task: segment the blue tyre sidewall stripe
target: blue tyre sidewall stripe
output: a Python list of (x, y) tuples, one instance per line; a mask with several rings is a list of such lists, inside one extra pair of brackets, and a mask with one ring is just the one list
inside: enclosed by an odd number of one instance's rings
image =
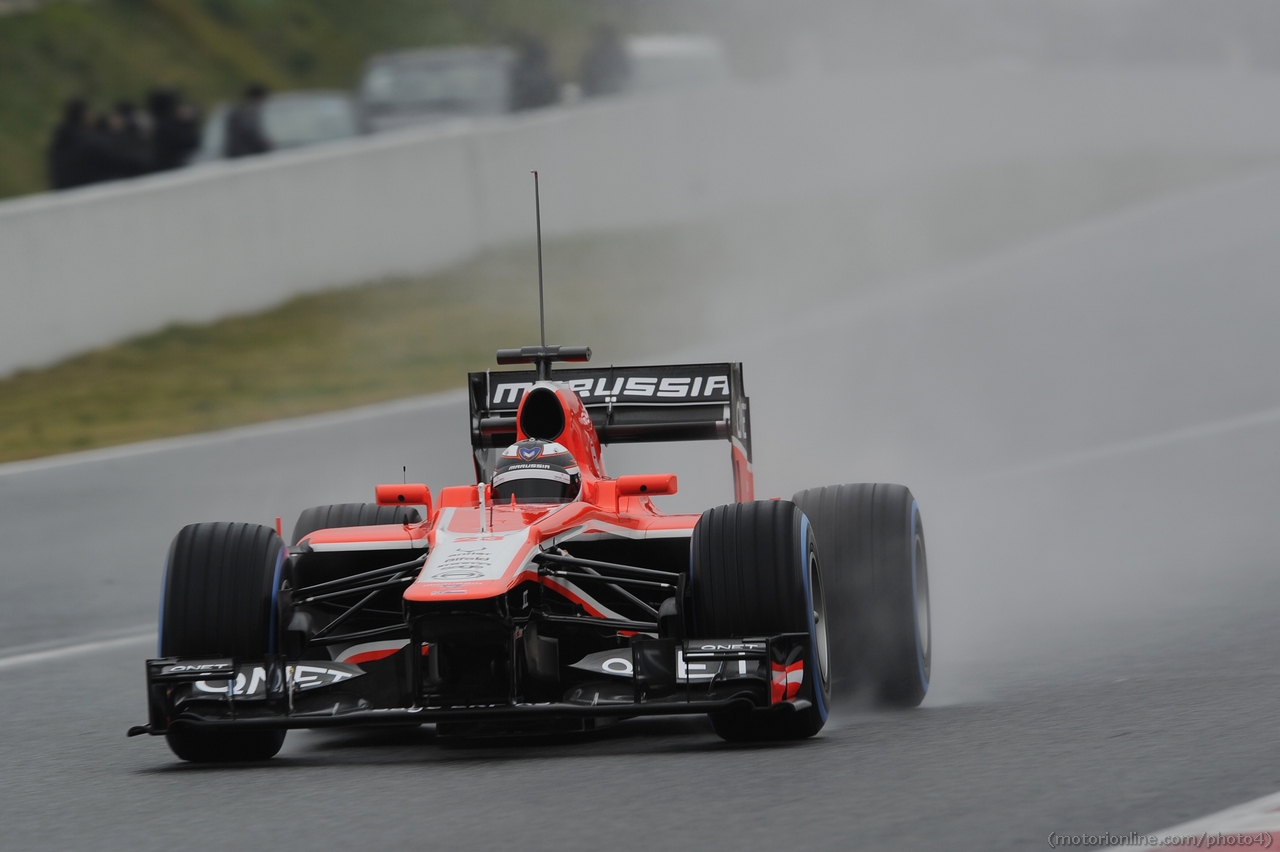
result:
[(273, 574), (273, 579), (270, 603), (270, 610), (268, 616), (268, 645), (269, 653), (276, 654), (278, 627), (278, 594), (281, 584), (283, 565), (288, 548), (280, 547), (277, 553), (277, 559)]
[(159, 616), (157, 636), (157, 657), (163, 657), (164, 628), (167, 591), (167, 587), (173, 552), (172, 544), (166, 556), (162, 577), (162, 585), (159, 604)]
[(690, 535), (690, 541), (688, 575), (688, 585), (686, 595), (686, 600), (679, 602), (682, 607), (687, 607), (690, 618), (689, 627), (696, 636), (698, 628), (696, 607), (691, 604), (696, 598), (694, 586), (694, 534)]
[(912, 589), (912, 596), (911, 601), (916, 652), (920, 681), (926, 693), (929, 687), (929, 677), (925, 670), (924, 655), (921, 639), (921, 626), (919, 622), (919, 615), (917, 577), (918, 573), (916, 539), (915, 531), (919, 512), (917, 501), (913, 498), (909, 517), (908, 540), (910, 549)]
[[(825, 722), (828, 715), (822, 680), (821, 666), (818, 656), (818, 642), (816, 632), (816, 625), (813, 618), (813, 592), (811, 586), (809, 566), (808, 537), (810, 522), (807, 516), (801, 511), (800, 538), (800, 553), (807, 607), (809, 630), (811, 642), (811, 660), (814, 677), (814, 693), (821, 720)], [(821, 562), (819, 562), (819, 571), (821, 571)], [(828, 682), (831, 677), (828, 672)]]

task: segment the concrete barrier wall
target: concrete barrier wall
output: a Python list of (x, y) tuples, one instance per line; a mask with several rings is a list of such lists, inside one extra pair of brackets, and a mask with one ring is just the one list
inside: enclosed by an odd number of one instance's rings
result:
[(1126, 152), (1247, 154), (1280, 152), (1280, 78), (1193, 71), (1061, 72), (971, 70), (810, 80), (558, 109), (494, 122), (415, 130), (328, 146), (0, 204), (0, 373), (42, 364), (175, 321), (203, 321), (265, 307), (300, 293), (387, 276), (440, 270), (489, 247), (532, 237), (531, 168), (543, 172), (544, 231), (564, 235), (686, 221), (739, 205), (795, 199), (1009, 161), (1041, 161)]

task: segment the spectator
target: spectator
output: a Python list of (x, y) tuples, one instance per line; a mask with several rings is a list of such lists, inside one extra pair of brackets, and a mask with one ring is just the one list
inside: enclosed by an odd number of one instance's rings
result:
[(115, 112), (119, 119), (113, 145), (116, 169), (121, 177), (130, 177), (143, 174), (150, 170), (152, 158), (151, 143), (152, 130), (150, 117), (138, 110), (137, 105), (130, 101), (123, 100), (116, 103)]
[(560, 84), (551, 66), (549, 51), (542, 40), (530, 34), (525, 34), (517, 39), (517, 57), (512, 70), (512, 110), (519, 110), (536, 108), (554, 104), (559, 100)]
[(91, 175), (86, 167), (88, 149), (92, 143), (91, 136), (92, 132), (90, 116), (87, 103), (82, 98), (71, 98), (64, 103), (62, 120), (55, 129), (48, 151), (49, 183), (55, 189), (64, 189), (91, 183)]
[(265, 153), (271, 150), (272, 146), (263, 128), (262, 119), (262, 108), (268, 95), (268, 90), (260, 84), (252, 84), (246, 88), (243, 99), (227, 114), (224, 150), (224, 154), (228, 159)]
[(596, 28), (594, 41), (583, 58), (580, 70), (580, 81), (583, 94), (588, 97), (612, 95), (621, 93), (629, 82), (631, 67), (625, 44), (616, 28), (606, 24)]
[(148, 108), (145, 112), (128, 100), (119, 101), (113, 110), (93, 118), (86, 102), (80, 98), (69, 99), (64, 105), (63, 118), (55, 130), (48, 149), (49, 182), (55, 190), (179, 167), (200, 144), (199, 114), (194, 105), (184, 102), (174, 90), (155, 90), (148, 96)]
[(112, 111), (97, 116), (93, 123), (92, 128), (83, 157), (83, 164), (87, 178), (86, 182), (93, 183), (119, 179), (126, 176), (127, 170), (122, 167), (122, 153), (120, 141), (123, 134), (123, 120), (117, 112)]
[(153, 125), (151, 171), (164, 171), (181, 167), (200, 144), (200, 116), (198, 110), (174, 89), (154, 89), (148, 96), (148, 106)]

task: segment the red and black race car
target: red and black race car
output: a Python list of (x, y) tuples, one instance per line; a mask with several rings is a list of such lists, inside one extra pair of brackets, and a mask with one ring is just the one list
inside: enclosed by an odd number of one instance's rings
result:
[[(149, 723), (128, 733), (164, 735), (176, 755), (189, 761), (260, 760), (276, 755), (289, 728), (430, 723), (443, 735), (478, 736), (590, 730), (606, 721), (655, 714), (709, 714), (717, 734), (729, 740), (804, 738), (819, 732), (827, 717), (833, 688), (860, 685), (890, 705), (917, 706), (926, 693), (930, 669), (930, 617), (924, 537), (917, 504), (907, 487), (878, 483), (807, 489), (788, 500), (754, 501), (748, 400), (739, 363), (647, 367), (553, 368), (553, 363), (589, 361), (585, 347), (540, 346), (499, 352), (498, 362), (520, 369), (469, 374), (470, 424), (477, 484), (443, 488), (435, 498), (424, 484), (378, 485), (375, 504), (322, 505), (303, 512), (288, 545), (272, 527), (243, 523), (200, 523), (183, 528), (170, 546), (164, 580), (158, 658), (146, 661)], [(730, 442), (736, 502), (693, 514), (663, 514), (653, 499), (677, 491), (674, 474), (606, 475), (602, 443), (713, 440)]]

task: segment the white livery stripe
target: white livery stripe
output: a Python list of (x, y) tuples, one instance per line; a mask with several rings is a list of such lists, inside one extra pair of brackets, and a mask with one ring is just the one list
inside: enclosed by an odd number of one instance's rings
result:
[(496, 486), (501, 485), (512, 479), (539, 479), (553, 481), (566, 484), (570, 482), (570, 474), (560, 471), (531, 468), (521, 468), (516, 470), (512, 470), (497, 474), (493, 477), (492, 484)]
[(621, 620), (631, 620), (605, 606), (579, 586), (566, 579), (548, 576), (543, 579), (545, 583), (567, 594), (570, 599), (579, 599), (587, 610), (594, 616)]
[(331, 543), (314, 543), (307, 542), (314, 552), (362, 551), (408, 549), (424, 549), (427, 545), (426, 537), (416, 540), (401, 539), (395, 540), (347, 542)]
[(634, 529), (599, 521), (590, 521), (585, 526), (581, 534), (574, 537), (584, 539), (604, 535), (610, 537), (633, 539), (688, 538), (692, 536), (692, 529)]
[(409, 644), (409, 639), (398, 639), (358, 644), (348, 647), (335, 656), (335, 662), (350, 662), (359, 663), (371, 659), (380, 659), (398, 651)]

